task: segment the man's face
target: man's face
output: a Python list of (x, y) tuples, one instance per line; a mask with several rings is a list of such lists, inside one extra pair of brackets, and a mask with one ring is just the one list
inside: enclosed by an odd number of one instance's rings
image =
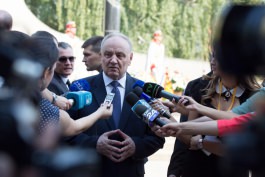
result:
[(73, 55), (73, 50), (70, 48), (64, 49), (59, 47), (59, 58), (57, 62), (56, 63), (56, 67), (55, 72), (56, 72), (64, 77), (67, 77), (72, 74), (74, 67), (74, 63), (75, 57)]
[(83, 54), (83, 60), (82, 60), (86, 66), (87, 67), (87, 71), (91, 71), (96, 70), (100, 71), (101, 69), (101, 57), (100, 53), (99, 53), (92, 51), (92, 45), (90, 45), (85, 48), (84, 47)]
[(102, 68), (106, 75), (113, 79), (113, 80), (117, 80), (123, 77), (126, 72), (128, 67), (131, 63), (131, 62), (133, 55), (131, 51), (130, 50), (128, 42), (122, 38), (117, 36), (115, 36), (106, 40), (103, 47), (102, 48)]

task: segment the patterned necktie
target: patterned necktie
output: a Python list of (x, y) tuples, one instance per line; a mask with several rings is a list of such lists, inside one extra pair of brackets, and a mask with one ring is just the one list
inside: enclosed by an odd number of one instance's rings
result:
[(112, 116), (116, 127), (118, 127), (119, 122), (120, 118), (121, 110), (121, 99), (120, 92), (118, 88), (119, 84), (118, 81), (112, 81), (111, 84), (113, 87), (113, 88), (111, 92), (115, 94), (114, 98), (112, 104), (113, 102), (113, 111)]

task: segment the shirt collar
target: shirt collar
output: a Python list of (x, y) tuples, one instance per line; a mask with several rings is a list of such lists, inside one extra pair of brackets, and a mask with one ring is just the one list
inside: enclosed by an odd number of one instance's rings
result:
[[(234, 96), (239, 97), (244, 93), (245, 89), (244, 87), (240, 85), (240, 86), (237, 87), (236, 94), (236, 95)], [(216, 85), (216, 93), (220, 94), (219, 93), (219, 83), (221, 81), (218, 81), (218, 83)], [(222, 85), (222, 92), (220, 93), (223, 93), (227, 91), (227, 88)], [(231, 95), (232, 94), (235, 88), (234, 88), (230, 90)]]
[(69, 78), (60, 76), (63, 82), (66, 84), (66, 82), (69, 80), (67, 79)]
[[(105, 87), (109, 86), (112, 81), (115, 81), (109, 77), (104, 73), (106, 72), (103, 72), (103, 78), (105, 85)], [(117, 80), (119, 83), (121, 87), (125, 88), (126, 82), (126, 74), (119, 80)]]

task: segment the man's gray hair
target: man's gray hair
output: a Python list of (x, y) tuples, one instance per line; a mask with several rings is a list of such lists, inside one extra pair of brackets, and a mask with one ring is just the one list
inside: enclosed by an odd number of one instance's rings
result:
[(72, 47), (69, 43), (65, 42), (59, 42), (58, 45), (59, 48), (68, 49), (66, 48), (71, 48), (72, 50)]
[(125, 40), (129, 45), (129, 49), (131, 53), (133, 49), (132, 44), (129, 38), (125, 35), (121, 33), (117, 32), (112, 32), (114, 33), (108, 33), (110, 34), (106, 35), (102, 41), (101, 46), (101, 52), (102, 50), (102, 49), (106, 40), (113, 37), (119, 37)]

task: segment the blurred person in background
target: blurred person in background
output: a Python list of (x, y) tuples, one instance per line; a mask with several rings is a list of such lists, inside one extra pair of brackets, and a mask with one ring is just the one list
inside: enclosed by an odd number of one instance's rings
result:
[[(67, 110), (71, 108), (72, 104), (70, 101), (63, 96), (58, 95), (51, 91), (47, 88), (42, 91), (42, 96), (47, 99), (53, 104), (56, 106), (58, 106), (60, 109)], [(34, 37), (38, 37), (49, 38), (53, 40), (54, 40), (58, 47), (58, 41), (56, 37), (50, 33), (46, 31), (37, 31), (30, 36)]]
[(76, 29), (77, 31), (76, 27), (76, 23), (73, 21), (68, 21), (65, 27), (66, 29), (65, 30), (65, 34), (71, 38), (75, 38), (76, 36)]
[(13, 21), (12, 17), (10, 13), (4, 10), (0, 10), (0, 30), (10, 30), (12, 29)]
[(163, 85), (164, 79), (165, 70), (164, 66), (165, 58), (165, 47), (162, 41), (163, 39), (163, 35), (161, 30), (156, 30), (153, 34), (152, 41), (150, 42), (147, 54), (147, 58), (145, 66), (145, 70), (149, 73), (149, 70), (151, 75), (151, 76), (156, 83), (160, 85)]

